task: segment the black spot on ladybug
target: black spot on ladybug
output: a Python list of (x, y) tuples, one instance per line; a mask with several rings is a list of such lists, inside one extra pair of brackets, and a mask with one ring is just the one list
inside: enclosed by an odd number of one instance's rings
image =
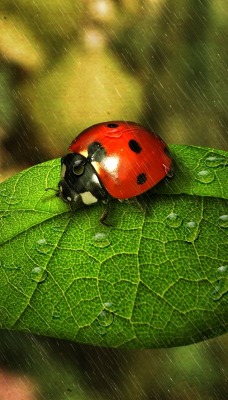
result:
[(118, 127), (118, 124), (114, 123), (109, 123), (111, 124), (107, 124), (107, 127), (111, 128), (115, 128)]
[(140, 153), (142, 149), (138, 142), (136, 140), (132, 139), (130, 140), (129, 140), (128, 144), (131, 150), (136, 153)]
[(171, 154), (168, 148), (166, 147), (164, 147), (164, 151), (166, 155), (170, 158), (172, 158)]
[(137, 184), (142, 185), (140, 184), (144, 184), (147, 180), (146, 174), (144, 173), (142, 173), (138, 175), (137, 178)]
[(106, 156), (106, 152), (102, 145), (98, 142), (92, 142), (88, 147), (88, 159), (92, 161), (94, 161), (101, 162), (104, 158)]

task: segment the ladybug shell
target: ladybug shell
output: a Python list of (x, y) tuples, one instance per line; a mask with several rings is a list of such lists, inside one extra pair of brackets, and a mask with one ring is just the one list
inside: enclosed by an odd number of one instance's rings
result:
[[(112, 197), (120, 199), (127, 199), (141, 194), (150, 189), (166, 176), (171, 169), (172, 160), (168, 149), (166, 145), (160, 137), (142, 126), (134, 122), (112, 121), (97, 124), (88, 128), (79, 134), (70, 145), (69, 150), (74, 153), (78, 153), (88, 158), (96, 171), (101, 182), (107, 191)], [(96, 149), (91, 153), (91, 149)]]

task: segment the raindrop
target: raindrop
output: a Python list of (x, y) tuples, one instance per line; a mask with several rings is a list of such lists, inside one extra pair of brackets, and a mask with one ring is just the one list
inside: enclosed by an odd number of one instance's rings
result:
[[(93, 325), (96, 332), (97, 333), (100, 335), (105, 335), (111, 327), (113, 323), (114, 319), (114, 313), (104, 308), (98, 315)], [(108, 302), (103, 305), (108, 308), (109, 308), (113, 306), (113, 304)]]
[(106, 307), (108, 309), (112, 307), (113, 305), (113, 303), (111, 302), (107, 302), (103, 304), (105, 309)]
[(181, 226), (182, 222), (182, 220), (179, 214), (173, 212), (169, 214), (166, 218), (166, 224), (170, 227), (175, 228), (179, 228)]
[(198, 237), (199, 233), (199, 228), (198, 224), (194, 221), (189, 221), (191, 222), (186, 223), (185, 228), (185, 241), (191, 243), (195, 241)]
[(215, 179), (215, 175), (213, 171), (207, 170), (203, 170), (199, 172), (198, 173), (195, 179), (196, 180), (202, 183), (207, 184), (211, 183)]
[(60, 319), (61, 317), (61, 315), (59, 311), (54, 311), (52, 314), (53, 319)]
[(38, 246), (39, 245), (47, 244), (47, 242), (45, 238), (41, 238), (43, 239), (39, 239), (37, 242)]
[(49, 247), (45, 238), (42, 238), (38, 240), (36, 244), (36, 249), (39, 253), (44, 254), (48, 254), (50, 252), (51, 248), (52, 247)]
[(34, 267), (31, 272), (31, 279), (36, 282), (38, 283), (42, 283), (46, 280), (47, 276), (47, 271), (42, 268), (38, 266), (36, 267)]
[(218, 218), (218, 222), (219, 226), (223, 228), (227, 228), (228, 226), (228, 215), (224, 214), (225, 215), (222, 215)]
[(226, 166), (228, 163), (228, 158), (224, 156), (218, 154), (214, 155), (213, 153), (205, 159), (205, 164), (209, 167), (216, 168), (214, 167), (222, 166)]
[(222, 266), (217, 269), (217, 271), (219, 274), (223, 274), (227, 272), (228, 272), (228, 266), (226, 265), (227, 266)]
[(107, 235), (104, 233), (99, 232), (95, 234), (94, 239), (95, 240), (99, 241), (105, 239)]
[(212, 299), (215, 301), (217, 301), (221, 299), (224, 295), (228, 293), (228, 265), (222, 265), (224, 266), (220, 266), (217, 270), (217, 280), (215, 281), (212, 293)]
[(109, 242), (108, 235), (105, 233), (101, 232), (97, 232), (94, 236), (93, 239), (93, 243), (95, 247), (104, 248), (109, 246), (110, 244), (110, 240)]
[(108, 311), (109, 310), (102, 310), (99, 314), (97, 318), (98, 324), (105, 327), (109, 327), (113, 322), (114, 318), (114, 314), (113, 313)]
[(94, 324), (94, 329), (96, 333), (102, 336), (106, 335), (108, 331), (108, 328), (103, 326), (100, 326), (96, 320)]
[(107, 302), (103, 304), (104, 308), (105, 309), (112, 313), (117, 311), (117, 309), (114, 304), (110, 301), (111, 302)]

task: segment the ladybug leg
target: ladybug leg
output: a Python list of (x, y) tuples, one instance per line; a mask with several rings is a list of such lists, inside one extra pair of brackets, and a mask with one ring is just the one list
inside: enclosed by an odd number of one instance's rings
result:
[(174, 178), (175, 176), (175, 172), (173, 168), (172, 167), (168, 173), (167, 173), (166, 177), (170, 179)]
[(108, 226), (112, 226), (112, 225), (106, 222), (107, 217), (110, 209), (110, 201), (109, 199), (105, 202), (106, 206), (100, 218), (100, 221), (103, 225)]
[(175, 179), (175, 171), (172, 167), (169, 172), (168, 172), (166, 176), (163, 180), (166, 186), (167, 184), (167, 187), (170, 183), (170, 179), (171, 181), (174, 177)]

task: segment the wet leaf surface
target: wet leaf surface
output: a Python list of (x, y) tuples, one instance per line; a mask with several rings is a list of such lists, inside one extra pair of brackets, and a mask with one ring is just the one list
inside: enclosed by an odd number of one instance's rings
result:
[(0, 294), (0, 324), (2, 328), (21, 330), (98, 345), (133, 347), (164, 347), (182, 345), (218, 335), (227, 331), (228, 289), (227, 221), (228, 209), (227, 152), (197, 147), (172, 145), (171, 149), (175, 160), (175, 177), (168, 182), (163, 182), (150, 192), (139, 198), (124, 202), (112, 201), (109, 219), (110, 227), (102, 226), (98, 220), (104, 208), (102, 204), (78, 209), (74, 213), (51, 191), (45, 192), (46, 187), (56, 187), (59, 180), (60, 163), (58, 159), (35, 166), (13, 177), (1, 184), (0, 197), (1, 201)]

